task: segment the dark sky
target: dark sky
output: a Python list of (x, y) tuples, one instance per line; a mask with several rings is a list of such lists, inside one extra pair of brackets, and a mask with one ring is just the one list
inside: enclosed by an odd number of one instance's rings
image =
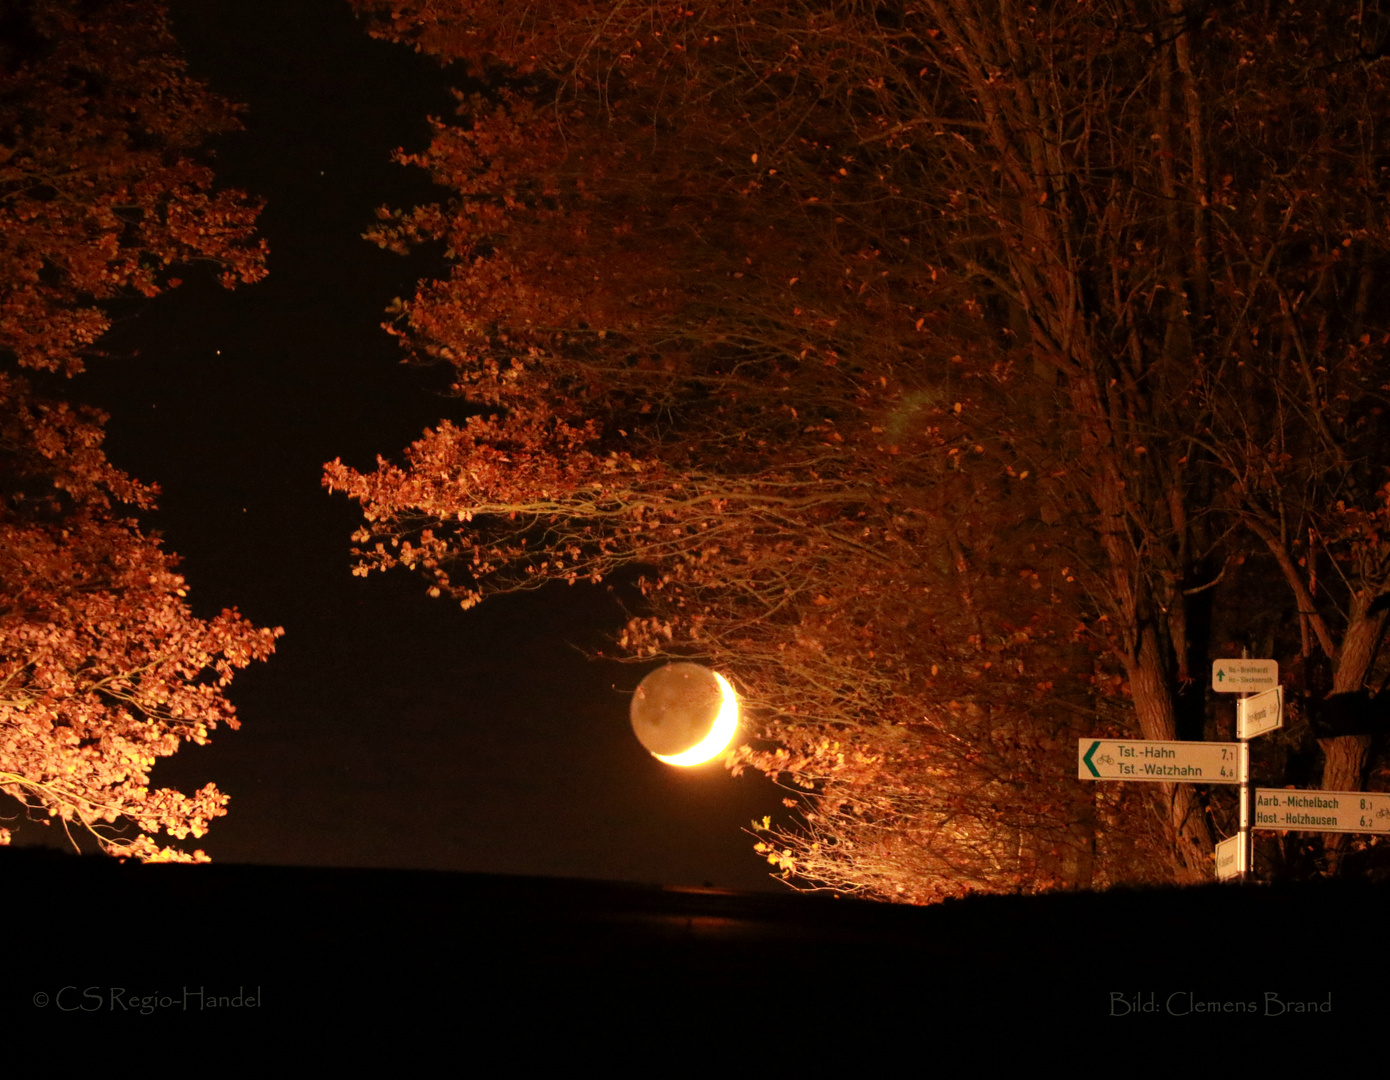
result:
[[(660, 765), (637, 744), (627, 723), (628, 694), (648, 668), (585, 660), (579, 648), (600, 648), (624, 616), (607, 590), (576, 587), (495, 600), (469, 612), (425, 597), (423, 581), (406, 573), (361, 579), (350, 576), (349, 536), (360, 520), (355, 505), (320, 488), (321, 465), (337, 456), (358, 468), (399, 452), (441, 416), (462, 417), (463, 404), (440, 396), (446, 372), (403, 366), (396, 343), (379, 329), (383, 308), (443, 265), (426, 254), (403, 260), (360, 239), (379, 204), (406, 205), (433, 197), (426, 175), (390, 163), (393, 147), (423, 148), (428, 114), (449, 114), (451, 73), (401, 47), (372, 41), (340, 0), (202, 0), (174, 5), (174, 25), (195, 74), (247, 108), (246, 131), (217, 143), (218, 177), (267, 201), (259, 225), (272, 250), (267, 281), (227, 293), (202, 272), (187, 272), (183, 288), (131, 311), (105, 344), (115, 354), (72, 383), (71, 395), (111, 412), (107, 450), (115, 465), (162, 487), (161, 508), (146, 520), (182, 558), (196, 613), (207, 616), (234, 604), (257, 624), (285, 626), (276, 656), (239, 674), (230, 692), (244, 726), (160, 763), (153, 779), (187, 790), (212, 780), (232, 798), (230, 811), (200, 843), (216, 861), (445, 869), (780, 890), (742, 830), (754, 818), (782, 813), (779, 791), (760, 777), (733, 778), (718, 764), (688, 771)], [(30, 825), (17, 831), (18, 843), (61, 838)]]

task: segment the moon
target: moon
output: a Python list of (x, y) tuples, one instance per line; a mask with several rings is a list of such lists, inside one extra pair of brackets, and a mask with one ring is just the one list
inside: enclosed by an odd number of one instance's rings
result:
[(634, 694), (630, 710), (631, 723), (637, 738), (647, 750), (664, 763), (687, 767), (707, 762), (723, 751), (734, 737), (738, 722), (738, 698), (732, 687), (722, 675), (698, 664), (678, 662), (668, 664), (645, 677)]

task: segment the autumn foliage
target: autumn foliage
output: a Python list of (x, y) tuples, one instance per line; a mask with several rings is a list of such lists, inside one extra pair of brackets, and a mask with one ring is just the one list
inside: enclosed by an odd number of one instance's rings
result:
[(228, 286), (264, 277), (264, 243), (253, 236), (256, 209), (237, 191), (213, 191), (213, 173), (196, 152), (209, 137), (237, 127), (234, 109), (185, 73), (160, 4), (137, 1), (99, 4), (34, 0), (7, 6), (0, 111), (0, 347), (23, 367), (74, 374), (110, 323), (101, 301), (136, 295), (151, 298), (178, 281), (171, 276), (178, 264), (207, 263)]
[[(377, 33), (466, 66), (489, 93), (465, 97), (424, 154), (402, 156), (452, 192), (448, 203), (385, 212), (372, 238), (389, 249), (440, 240), (454, 269), (393, 307), (389, 327), (422, 359), (450, 363), (477, 416), (427, 432), (397, 464), (364, 475), (334, 462), (325, 479), (364, 504), (357, 572), (406, 564), (467, 607), (494, 593), (641, 568), (645, 600), (618, 644), (628, 658), (696, 656), (727, 671), (749, 704), (754, 738), (729, 758), (804, 793), (804, 828), (759, 840), (770, 861), (800, 882), (918, 901), (967, 890), (1209, 877), (1213, 839), (1231, 825), (1231, 805), (1188, 784), (1135, 793), (1074, 780), (1077, 735), (1213, 738), (1224, 721), (1195, 681), (1243, 629), (1222, 616), (1223, 605), (1284, 620), (1268, 647), (1307, 657), (1316, 638), (1336, 675), (1296, 686), (1305, 699), (1373, 684), (1389, 583), (1383, 530), (1384, 236), (1380, 150), (1389, 96), (1365, 6), (1226, 5), (1200, 15), (1177, 4), (790, 4), (732, 0), (696, 6), (574, 1), (529, 7), (462, 0), (358, 1)], [(1362, 784), (1368, 758), (1339, 736), (1325, 741), (1324, 786)], [(1309, 607), (1307, 530), (1340, 580)], [(1248, 571), (1272, 556), (1293, 613)]]
[(238, 723), (223, 691), (235, 669), (272, 653), (279, 630), (256, 629), (232, 610), (206, 621), (192, 615), (175, 559), (141, 531), (134, 512), (153, 507), (156, 491), (115, 469), (101, 452), (103, 416), (39, 392), (17, 368), (78, 374), (108, 327), (102, 301), (155, 294), (178, 283), (169, 274), (178, 265), (209, 262), (229, 285), (263, 276), (263, 246), (251, 236), (256, 210), (237, 192), (213, 192), (211, 172), (196, 156), (207, 137), (235, 126), (233, 109), (184, 73), (158, 3), (86, 4), (39, 0), (6, 7), (6, 45), (0, 77), (0, 351), (8, 369), (0, 374), (0, 788), (35, 815), (87, 832), (104, 851), (149, 860), (199, 861), (206, 856), (163, 844), (155, 834), (200, 838), (228, 801), (212, 784), (191, 795), (149, 787), (151, 768), (187, 740), (202, 744), (218, 725)]

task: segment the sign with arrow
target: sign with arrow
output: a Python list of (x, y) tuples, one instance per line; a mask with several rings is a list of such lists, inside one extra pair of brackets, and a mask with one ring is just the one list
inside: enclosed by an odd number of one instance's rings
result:
[(1232, 742), (1167, 741), (1104, 739), (1080, 739), (1078, 750), (1078, 775), (1079, 779), (1166, 782), (1239, 783), (1238, 769), (1240, 744)]
[(1212, 662), (1212, 688), (1219, 692), (1259, 692), (1273, 689), (1279, 685), (1277, 660), (1269, 659), (1223, 659)]

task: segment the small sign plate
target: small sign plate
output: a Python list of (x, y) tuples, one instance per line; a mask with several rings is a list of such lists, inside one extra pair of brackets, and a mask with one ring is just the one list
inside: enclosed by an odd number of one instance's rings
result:
[(1272, 689), (1279, 685), (1277, 660), (1269, 659), (1223, 659), (1212, 662), (1212, 688), (1219, 692), (1260, 692)]
[(1216, 876), (1218, 880), (1228, 880), (1239, 878), (1246, 863), (1244, 856), (1244, 833), (1238, 833), (1218, 843), (1215, 850), (1216, 858)]
[(1281, 686), (1249, 697), (1237, 700), (1237, 737), (1241, 739), (1250, 739), (1281, 727), (1283, 722), (1283, 692)]

